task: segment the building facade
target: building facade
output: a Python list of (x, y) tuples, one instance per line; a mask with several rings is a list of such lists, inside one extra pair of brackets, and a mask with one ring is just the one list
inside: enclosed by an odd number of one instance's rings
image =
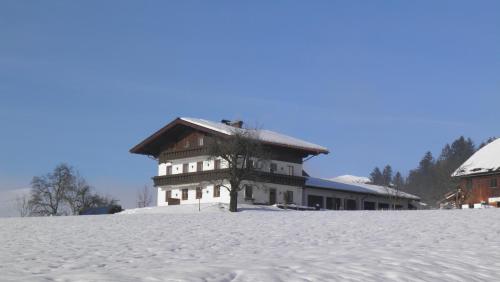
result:
[(417, 196), (403, 192), (391, 187), (387, 187), (365, 183), (356, 183), (335, 179), (331, 180), (308, 177), (304, 191), (304, 198), (308, 206), (318, 206), (323, 209), (334, 210), (390, 210), (394, 209), (399, 210), (418, 209), (420, 198)]
[(475, 153), (451, 175), (460, 179), (458, 190), (465, 195), (462, 208), (479, 208), (487, 206), (500, 207), (500, 138), (499, 138), (480, 149)]

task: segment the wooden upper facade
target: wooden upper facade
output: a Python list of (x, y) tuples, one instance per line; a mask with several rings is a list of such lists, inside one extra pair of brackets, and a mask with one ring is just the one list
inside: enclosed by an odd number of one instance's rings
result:
[[(225, 137), (229, 137), (230, 135), (214, 128), (207, 126), (203, 126), (186, 120), (182, 118), (178, 118), (173, 121), (144, 140), (130, 150), (131, 153), (149, 155), (159, 159), (162, 153), (166, 155), (170, 154), (175, 157), (175, 154), (195, 154), (190, 152), (194, 150), (201, 150), (204, 144), (199, 142), (206, 136), (215, 135)], [(303, 158), (310, 155), (327, 154), (330, 152), (325, 148), (310, 146), (303, 146), (299, 143), (294, 145), (293, 142), (281, 143), (279, 141), (266, 140), (262, 140), (263, 145), (267, 147), (272, 152), (284, 156), (297, 162), (299, 157), (301, 162)]]

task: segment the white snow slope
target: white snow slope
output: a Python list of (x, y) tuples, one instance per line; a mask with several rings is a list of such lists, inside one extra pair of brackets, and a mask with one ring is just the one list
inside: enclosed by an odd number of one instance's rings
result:
[(157, 214), (150, 208), (145, 214), (136, 209), (134, 214), (127, 214), (96, 216), (29, 218), (0, 218), (0, 281), (498, 281), (500, 269), (500, 209), (470, 210), (396, 211), (301, 211), (248, 210), (235, 214), (207, 208), (210, 212), (170, 213), (163, 207)]

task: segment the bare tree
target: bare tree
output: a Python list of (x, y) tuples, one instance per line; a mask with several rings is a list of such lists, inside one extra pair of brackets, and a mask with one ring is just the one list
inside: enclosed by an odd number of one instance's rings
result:
[(257, 182), (262, 173), (259, 169), (266, 164), (268, 159), (262, 143), (258, 138), (258, 131), (255, 130), (235, 128), (231, 135), (225, 136), (213, 136), (208, 138), (206, 146), (211, 159), (221, 159), (228, 165), (224, 173), (218, 184), (228, 190), (230, 195), (229, 211), (233, 212), (237, 211), (238, 192), (245, 187), (244, 183), (249, 182)]
[(59, 215), (65, 213), (64, 206), (66, 199), (66, 193), (73, 187), (75, 179), (72, 168), (64, 163), (56, 167), (53, 172), (41, 177), (34, 177), (32, 181), (32, 186), (30, 204), (33, 209), (33, 213), (37, 215)]
[(19, 214), (22, 217), (30, 216), (32, 212), (32, 206), (30, 202), (29, 197), (28, 195), (24, 195), (16, 197), (16, 207)]
[(152, 203), (152, 197), (151, 188), (146, 185), (145, 184), (143, 188), (138, 190), (137, 195), (137, 207), (140, 208), (147, 207), (151, 205)]
[(70, 214), (77, 215), (87, 208), (116, 205), (117, 201), (111, 198), (102, 196), (93, 192), (90, 186), (82, 176), (69, 165), (65, 164), (61, 164), (56, 167), (53, 172), (43, 176), (33, 178), (32, 182), (31, 197), (28, 204), (31, 214), (36, 215), (66, 215)]

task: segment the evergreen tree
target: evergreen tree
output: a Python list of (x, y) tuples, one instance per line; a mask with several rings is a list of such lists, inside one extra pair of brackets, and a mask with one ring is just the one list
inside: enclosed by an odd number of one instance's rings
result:
[(396, 190), (400, 190), (404, 187), (405, 183), (404, 179), (399, 171), (398, 171), (393, 178), (392, 182), (394, 187)]
[(386, 186), (390, 186), (392, 182), (392, 168), (390, 165), (386, 165), (382, 173), (382, 185)]
[(370, 174), (370, 179), (372, 184), (379, 185), (383, 185), (383, 177), (382, 173), (378, 167), (375, 167), (371, 173)]
[(439, 157), (435, 161), (431, 152), (427, 152), (421, 160), (418, 167), (410, 171), (404, 189), (406, 191), (417, 195), (421, 197), (423, 201), (432, 206), (437, 206), (437, 202), (442, 199), (445, 193), (456, 190), (458, 183), (458, 179), (452, 178), (451, 174), (476, 151), (473, 141), (469, 138), (465, 139), (462, 135), (450, 144), (446, 144), (443, 148)]

